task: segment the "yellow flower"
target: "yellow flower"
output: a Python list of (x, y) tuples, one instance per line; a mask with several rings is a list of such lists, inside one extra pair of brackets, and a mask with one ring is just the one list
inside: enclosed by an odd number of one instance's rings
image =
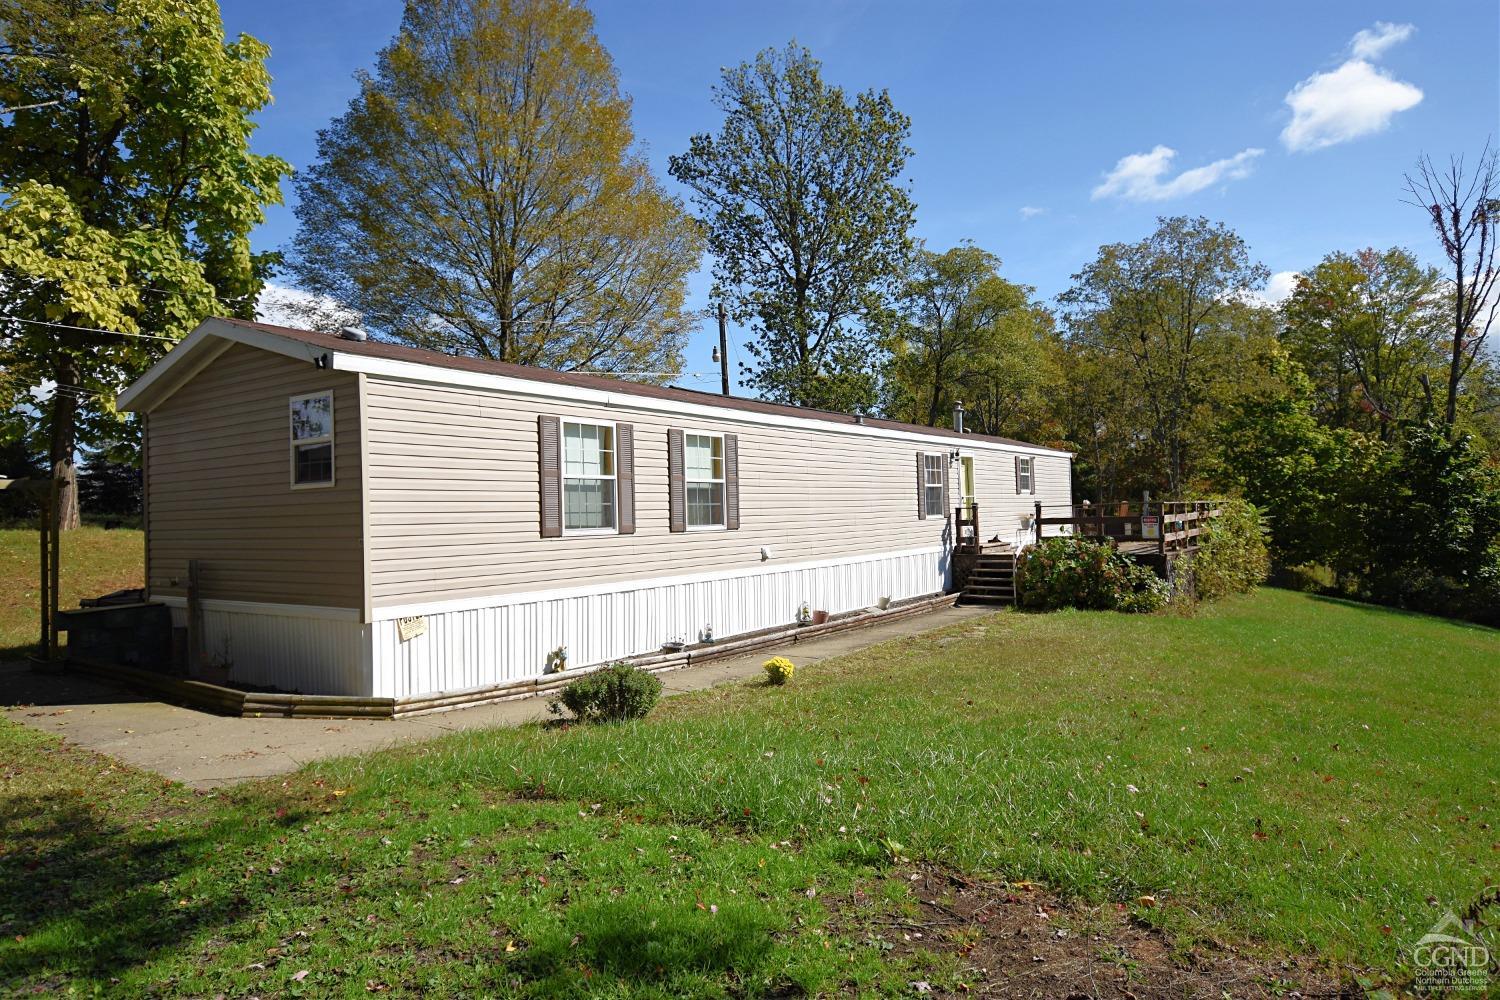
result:
[(763, 665), (771, 684), (783, 684), (791, 679), (795, 671), (795, 665), (787, 658), (778, 656), (767, 660)]

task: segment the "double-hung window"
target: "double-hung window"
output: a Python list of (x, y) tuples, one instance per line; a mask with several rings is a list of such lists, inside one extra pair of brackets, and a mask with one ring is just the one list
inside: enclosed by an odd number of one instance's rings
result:
[(1017, 488), (1017, 494), (1031, 494), (1035, 492), (1034, 481), (1033, 458), (1024, 456), (1017, 458), (1016, 466)]
[(289, 405), (291, 482), (292, 488), (326, 486), (334, 484), (334, 437), (333, 391), (327, 391), (290, 397)]
[(568, 530), (614, 530), (616, 525), (616, 480), (614, 428), (610, 425), (564, 422), (563, 427), (563, 527)]
[(684, 443), (684, 456), (687, 526), (691, 528), (725, 527), (725, 483), (724, 440), (722, 435), (686, 433)]
[(927, 454), (923, 456), (924, 517), (946, 517), (944, 506), (945, 484), (945, 463), (944, 456), (940, 454)]

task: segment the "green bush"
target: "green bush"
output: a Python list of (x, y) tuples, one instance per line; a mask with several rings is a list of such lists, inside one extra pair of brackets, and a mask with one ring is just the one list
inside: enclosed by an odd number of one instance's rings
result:
[(617, 722), (640, 718), (648, 714), (659, 698), (663, 683), (654, 675), (624, 662), (618, 662), (575, 680), (564, 688), (558, 699), (550, 703), (549, 707), (554, 714), (561, 714), (561, 708), (566, 707), (577, 720), (585, 722)]
[(1233, 593), (1249, 592), (1265, 580), (1269, 572), (1270, 563), (1266, 540), (1266, 530), (1259, 512), (1253, 505), (1244, 500), (1232, 499), (1219, 503), (1221, 513), (1208, 524), (1201, 547), (1192, 560), (1196, 595), (1201, 600), (1212, 601)]
[(1149, 568), (1118, 552), (1111, 545), (1076, 537), (1058, 537), (1044, 540), (1026, 550), (1018, 557), (1015, 574), (1018, 601), (1024, 607), (1046, 610), (1068, 607), (1141, 613), (1153, 612), (1165, 606), (1170, 595), (1170, 587)]

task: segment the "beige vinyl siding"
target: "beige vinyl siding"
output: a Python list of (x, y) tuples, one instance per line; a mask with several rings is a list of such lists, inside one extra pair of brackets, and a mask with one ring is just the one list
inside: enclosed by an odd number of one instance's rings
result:
[[(317, 369), (307, 363), (236, 343), (149, 413), (146, 457), (151, 496), (147, 513), (149, 584), (152, 596), (185, 595), (188, 559), (199, 559), (204, 598), (351, 608), (361, 608), (363, 594), (361, 517), (359, 376)], [(334, 391), (334, 486), (292, 489), (290, 482), (288, 397), (330, 389)]]
[[(740, 422), (731, 417), (708, 419), (521, 397), (481, 390), (410, 382), (370, 375), (366, 383), (371, 597), (374, 608), (756, 567), (944, 546), (951, 538), (947, 519), (918, 517), (915, 455), (922, 450), (945, 454), (951, 446)], [(634, 427), (636, 532), (629, 534), (540, 536), (537, 419), (539, 412), (571, 420), (629, 423)], [(667, 430), (672, 428), (738, 435), (741, 528), (669, 532)], [(1014, 488), (1011, 453), (985, 452), (977, 475), (980, 503), (989, 505)], [(1036, 500), (1058, 480), (1056, 472), (1042, 472)], [(1053, 459), (1062, 468), (1062, 490), (1054, 502), (1067, 502), (1067, 459)], [(761, 546), (772, 549), (770, 562), (762, 563)]]
[(1004, 541), (1013, 542), (1013, 535), (1020, 527), (1022, 517), (1034, 514), (1036, 502), (1044, 504), (1044, 516), (1067, 516), (1064, 508), (1071, 503), (1071, 459), (1065, 456), (1041, 455), (1033, 456), (1033, 475), (1036, 481), (1036, 493), (1016, 493), (1015, 454), (985, 451), (976, 453), (976, 489), (979, 497), (981, 534), (986, 542), (998, 534)]

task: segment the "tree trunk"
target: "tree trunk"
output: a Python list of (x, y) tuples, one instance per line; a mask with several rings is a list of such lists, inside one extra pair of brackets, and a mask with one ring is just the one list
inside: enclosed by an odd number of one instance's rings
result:
[(1465, 327), (1463, 322), (1465, 289), (1464, 284), (1465, 273), (1460, 252), (1455, 262), (1456, 293), (1455, 300), (1455, 325), (1445, 406), (1445, 421), (1450, 430), (1451, 436), (1453, 426), (1456, 422), (1456, 408), (1463, 355)]
[(57, 504), (55, 515), (55, 528), (60, 531), (72, 530), (80, 525), (76, 467), (74, 459), (77, 443), (76, 413), (79, 399), (72, 388), (78, 385), (78, 371), (75, 360), (65, 353), (57, 362), (54, 376), (58, 385), (53, 394), (53, 412), (50, 454), (53, 478), (58, 481)]

